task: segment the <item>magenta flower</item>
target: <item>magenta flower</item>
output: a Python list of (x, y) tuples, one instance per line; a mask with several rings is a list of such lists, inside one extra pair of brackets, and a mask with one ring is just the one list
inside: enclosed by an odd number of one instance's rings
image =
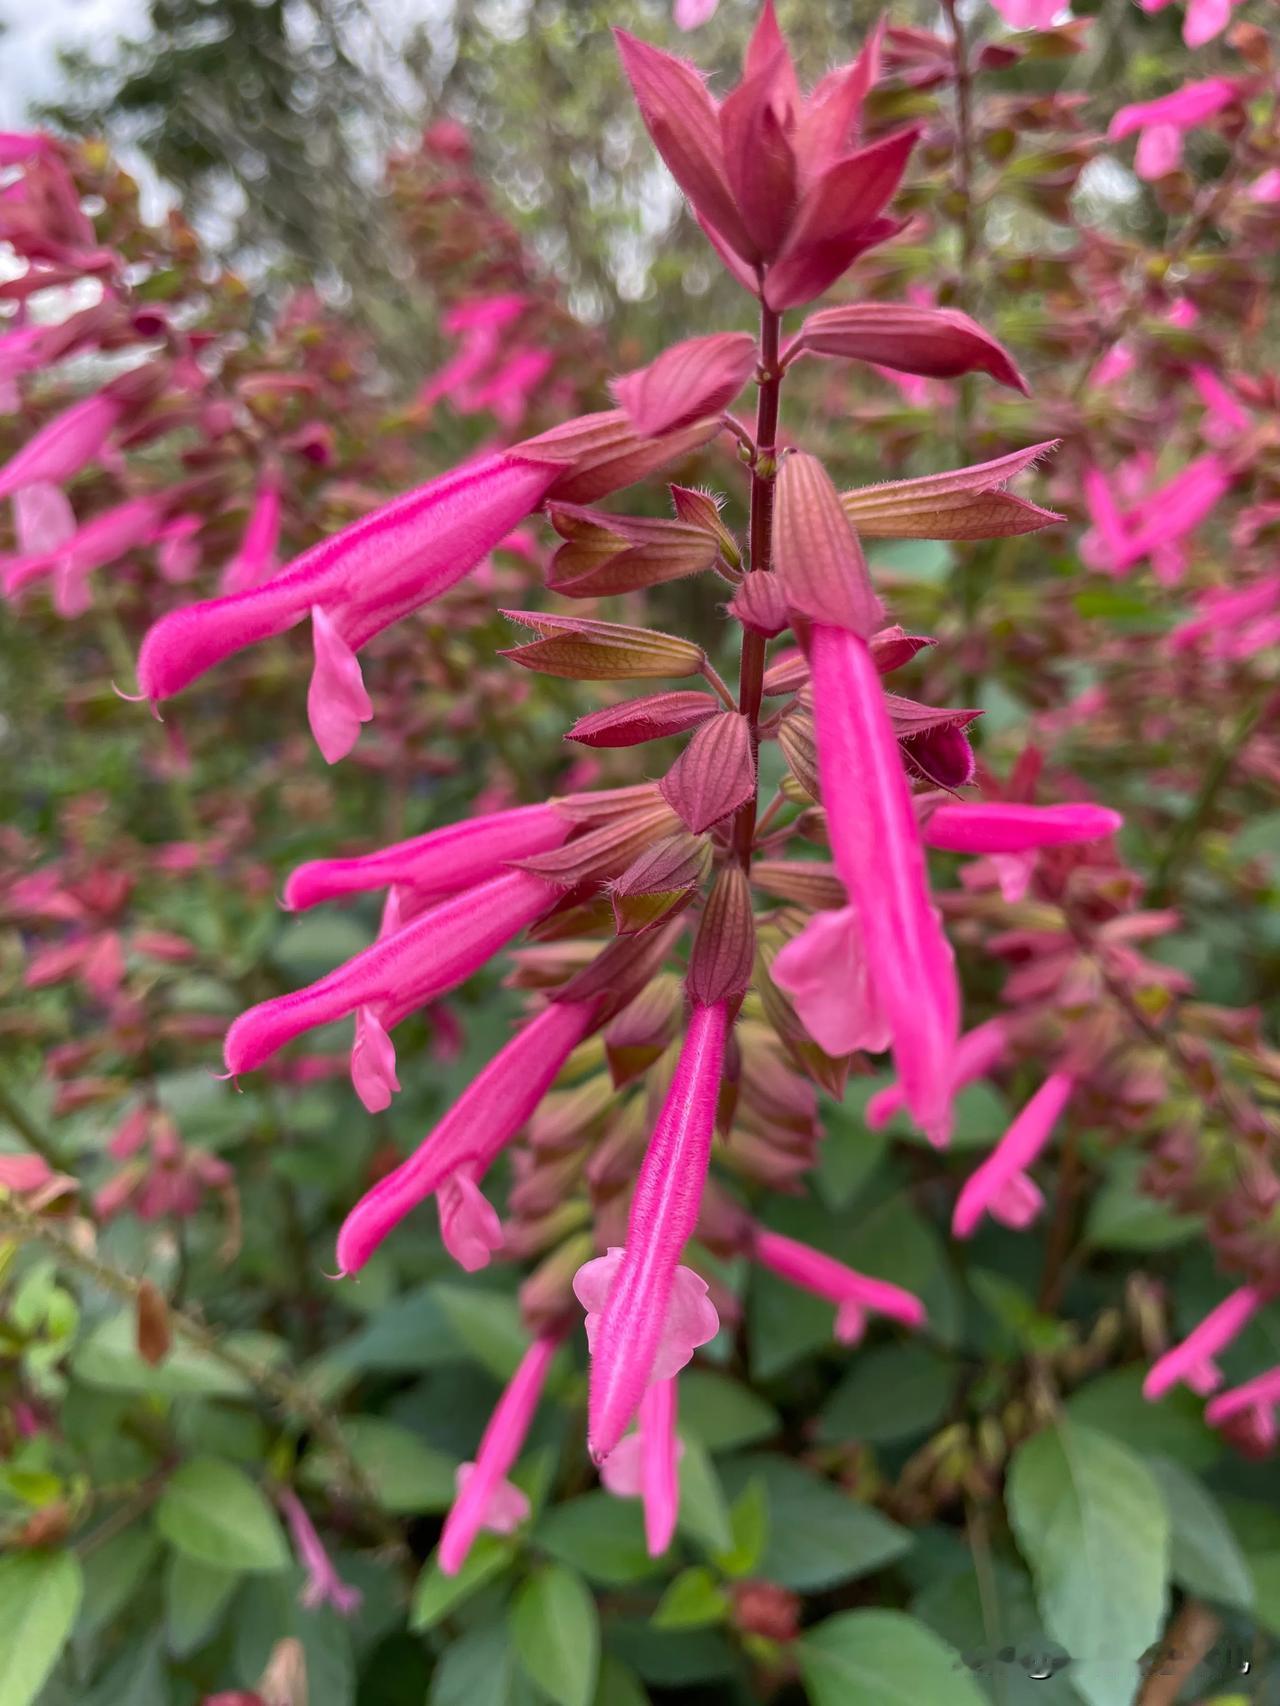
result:
[(791, 1238), (757, 1227), (752, 1240), (752, 1254), (763, 1267), (789, 1282), (833, 1303), (837, 1308), (835, 1335), (842, 1344), (857, 1344), (865, 1333), (868, 1312), (880, 1313), (914, 1330), (924, 1325), (927, 1317), (924, 1305), (913, 1294), (892, 1283), (858, 1273), (836, 1259)]
[(450, 1176), (438, 1190), (437, 1199), (442, 1240), (450, 1255), (467, 1272), (478, 1271), (488, 1265), (492, 1253), (503, 1246), (503, 1236), (500, 1218), (484, 1196), (468, 1170), (463, 1167)]
[(893, 1034), (877, 1002), (873, 980), (856, 910), (852, 907), (815, 913), (802, 932), (780, 950), (769, 969), (774, 982), (788, 995), (809, 1034), (827, 1054), (838, 1057), (859, 1049), (878, 1053), (890, 1046)]
[(278, 476), (271, 474), (263, 479), (258, 487), (241, 542), (235, 555), (226, 565), (220, 583), (220, 592), (225, 595), (239, 593), (259, 584), (276, 572), (281, 506)]
[(556, 888), (524, 872), (509, 872), (454, 896), (415, 918), (305, 989), (263, 1002), (243, 1013), (229, 1029), (223, 1054), (232, 1076), (255, 1069), (287, 1043), (304, 1032), (339, 1020), (368, 1005), (387, 1029), (471, 976), (514, 936), (553, 907), (560, 894)]
[(1137, 131), (1140, 135), (1134, 169), (1144, 180), (1154, 180), (1176, 169), (1181, 162), (1182, 140), (1185, 132), (1207, 122), (1238, 99), (1240, 91), (1238, 82), (1223, 76), (1186, 84), (1165, 96), (1146, 102), (1127, 105), (1117, 110), (1110, 123), (1107, 136), (1115, 142)]
[(1215, 1359), (1240, 1333), (1267, 1299), (1256, 1287), (1247, 1285), (1238, 1288), (1206, 1316), (1184, 1341), (1170, 1349), (1153, 1364), (1144, 1381), (1143, 1394), (1148, 1401), (1156, 1401), (1175, 1385), (1182, 1383), (1201, 1396), (1206, 1396), (1222, 1385), (1223, 1375)]
[(1280, 1365), (1241, 1386), (1220, 1394), (1207, 1405), (1205, 1415), (1209, 1425), (1217, 1427), (1230, 1422), (1241, 1426), (1252, 1446), (1262, 1453), (1268, 1452), (1274, 1448), (1278, 1435), (1275, 1410), (1280, 1401)]
[(284, 886), (283, 903), (289, 910), (303, 910), (334, 898), (393, 887), (404, 892), (418, 908), (496, 876), (512, 863), (561, 846), (574, 828), (572, 819), (551, 801), (471, 818), (392, 845), (371, 854), (309, 862), (295, 869)]
[(284, 1488), (276, 1495), (288, 1524), (299, 1563), (306, 1569), (307, 1579), (300, 1596), (300, 1602), (311, 1611), (329, 1603), (340, 1616), (351, 1617), (359, 1608), (363, 1599), (359, 1589), (343, 1582), (337, 1573), (302, 1503), (291, 1489)]
[(953, 1215), (952, 1232), (956, 1238), (971, 1238), (984, 1214), (989, 1214), (1004, 1225), (1021, 1230), (1033, 1222), (1043, 1208), (1043, 1196), (1026, 1172), (1046, 1146), (1076, 1084), (1071, 1074), (1060, 1070), (1051, 1074), (1021, 1111), (995, 1149), (964, 1184)]
[(677, 1383), (674, 1378), (652, 1382), (641, 1399), (637, 1430), (623, 1438), (601, 1466), (600, 1475), (604, 1487), (616, 1497), (643, 1499), (647, 1554), (657, 1559), (668, 1549), (674, 1535), (679, 1509), (678, 1465), (684, 1454), (684, 1445), (676, 1435)]
[(718, 8), (719, 0), (675, 0), (673, 18), (677, 27), (687, 31), (698, 27), (712, 18)]
[(528, 1499), (506, 1479), (518, 1456), (538, 1404), (561, 1334), (544, 1334), (531, 1342), (484, 1431), (475, 1463), (458, 1466), (458, 1496), (446, 1519), (438, 1551), (439, 1568), (447, 1575), (458, 1574), (480, 1529), (509, 1534), (529, 1513)]
[(59, 484), (77, 473), (98, 455), (122, 412), (122, 403), (114, 397), (99, 392), (72, 405), (48, 422), (0, 470), (0, 497), (10, 496), (24, 487), (39, 483)]
[(1051, 28), (1055, 20), (1065, 9), (1065, 0), (992, 0), (993, 7), (1009, 27), (1016, 30), (1045, 30)]
[[(1229, 21), (1232, 9), (1241, 0), (1187, 0), (1184, 16), (1183, 37), (1185, 45), (1192, 48), (1204, 45), (1221, 33)], [(1159, 11), (1169, 4), (1171, 0), (1139, 0), (1140, 7), (1147, 12)]]
[(1093, 527), (1081, 543), (1081, 556), (1089, 567), (1120, 578), (1145, 558), (1150, 557), (1158, 579), (1167, 586), (1180, 579), (1186, 565), (1182, 542), (1206, 519), (1230, 485), (1230, 477), (1220, 458), (1212, 453), (1194, 460), (1166, 483), (1126, 509), (1119, 508), (1104, 475), (1097, 468), (1086, 471), (1083, 488)]
[(339, 1271), (344, 1274), (357, 1273), (394, 1226), (463, 1167), (479, 1175), (528, 1120), (571, 1053), (591, 1030), (596, 1004), (565, 1002), (549, 1004), (493, 1058), (409, 1159), (373, 1186), (348, 1214), (339, 1233), (337, 1249)]
[(69, 538), (40, 555), (17, 560), (6, 567), (4, 582), (5, 596), (14, 596), (33, 581), (52, 571), (54, 577), (54, 605), (59, 615), (68, 618), (82, 614), (89, 608), (88, 576), (94, 571), (159, 538), (164, 514), (164, 502), (152, 496), (129, 500), (104, 511), (81, 526)]
[[(953, 1059), (951, 1086), (953, 1095), (969, 1084), (983, 1078), (1004, 1055), (1009, 1041), (1005, 1019), (997, 1017), (983, 1023), (960, 1037)], [(869, 1129), (880, 1130), (907, 1104), (900, 1084), (887, 1085), (868, 1100), (864, 1118)]]
[(1039, 806), (1018, 803), (945, 801), (932, 811), (923, 824), (923, 838), (930, 847), (962, 854), (1017, 854), (1046, 847), (1081, 843), (1101, 839), (1117, 832), (1124, 825), (1122, 815), (1110, 809), (1086, 803)]
[(143, 642), (137, 668), (142, 695), (155, 704), (174, 695), (222, 659), (258, 641), (282, 633), (311, 615), (317, 659), (307, 706), (317, 740), (329, 763), (348, 752), (369, 712), (355, 653), (379, 632), (434, 599), (463, 577), (539, 503), (558, 477), (555, 465), (505, 453), (485, 457), (405, 494), (315, 546), (266, 582), (235, 594), (177, 609), (153, 624)]
[(1242, 658), (1257, 654), (1280, 642), (1280, 573), (1272, 573), (1238, 591), (1222, 588), (1211, 589), (1199, 598), (1196, 615), (1177, 627), (1168, 637), (1173, 651), (1185, 651), (1203, 640), (1210, 655), (1225, 658)]

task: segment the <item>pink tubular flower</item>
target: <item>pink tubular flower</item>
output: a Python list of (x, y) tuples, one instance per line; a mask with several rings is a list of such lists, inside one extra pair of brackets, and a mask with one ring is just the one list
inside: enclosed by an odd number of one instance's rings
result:
[[(1002, 1057), (1006, 1051), (1008, 1039), (1006, 1022), (999, 1016), (983, 1023), (960, 1037), (955, 1051), (951, 1084), (953, 1094), (983, 1077)], [(868, 1128), (874, 1131), (882, 1130), (906, 1104), (901, 1085), (894, 1083), (875, 1093), (868, 1101), (864, 1116)]]
[(393, 887), (408, 892), (419, 907), (498, 875), (508, 864), (563, 845), (574, 824), (551, 801), (467, 819), (361, 856), (313, 861), (296, 868), (286, 882), (282, 901), (287, 909), (300, 911), (335, 898)]
[(313, 729), (329, 763), (351, 748), (367, 710), (355, 654), (369, 639), (453, 586), (537, 506), (557, 477), (557, 468), (541, 461), (505, 453), (485, 457), (407, 493), (315, 546), (264, 583), (232, 595), (181, 608), (161, 618), (147, 631), (137, 665), (142, 695), (154, 704), (171, 697), (221, 660), (258, 641), (282, 633), (315, 612), (316, 668), (308, 703)]
[(834, 860), (858, 919), (876, 1006), (891, 1034), (893, 1051), (908, 1106), (932, 1142), (942, 1145), (949, 1135), (952, 1067), (960, 1007), (953, 958), (931, 898), (918, 827), (879, 675), (864, 638), (843, 629), (815, 626), (812, 639), (811, 663), (820, 775)]
[[(1183, 37), (1185, 45), (1192, 48), (1204, 45), (1221, 33), (1229, 21), (1232, 9), (1241, 0), (1188, 0), (1184, 14)], [(1147, 12), (1162, 10), (1171, 0), (1139, 0), (1142, 9)]]
[(240, 1016), (228, 1031), (224, 1052), (228, 1071), (234, 1075), (255, 1069), (289, 1041), (311, 1029), (337, 1021), (365, 1006), (373, 1007), (383, 1027), (391, 1029), (407, 1015), (467, 979), (512, 938), (553, 906), (560, 891), (537, 878), (522, 872), (512, 872), (484, 882), (422, 914), (305, 989), (260, 1003)]
[(1275, 1410), (1280, 1401), (1280, 1365), (1240, 1386), (1218, 1395), (1206, 1406), (1205, 1417), (1210, 1426), (1217, 1427), (1227, 1423), (1242, 1425), (1250, 1444), (1260, 1452), (1266, 1453), (1274, 1448), (1278, 1435)]
[(458, 1496), (446, 1519), (439, 1547), (439, 1566), (446, 1575), (458, 1574), (481, 1528), (508, 1534), (528, 1515), (528, 1499), (505, 1478), (520, 1453), (561, 1336), (557, 1333), (539, 1336), (529, 1346), (484, 1431), (475, 1463), (458, 1466)]
[(676, 1071), (654, 1128), (634, 1189), (624, 1249), (584, 1265), (575, 1280), (575, 1292), (586, 1308), (591, 1361), (588, 1431), (591, 1453), (598, 1463), (618, 1444), (650, 1381), (672, 1377), (688, 1361), (696, 1347), (713, 1337), (719, 1323), (697, 1275), (679, 1267), (680, 1256), (696, 1225), (708, 1166), (729, 1023), (727, 1002), (693, 1008)]
[(1056, 1124), (1074, 1088), (1074, 1078), (1065, 1071), (1052, 1072), (1021, 1111), (995, 1149), (966, 1182), (960, 1194), (953, 1217), (952, 1232), (957, 1239), (971, 1237), (986, 1212), (1005, 1225), (1021, 1230), (1034, 1221), (1043, 1206), (1043, 1196), (1026, 1172), (1049, 1142)]
[(1065, 10), (1064, 0), (992, 0), (993, 6), (1008, 27), (1017, 30), (1045, 30), (1051, 28), (1057, 16)]
[(1110, 122), (1108, 137), (1115, 142), (1135, 132), (1140, 132), (1135, 168), (1139, 176), (1147, 180), (1156, 179), (1177, 168), (1181, 158), (1183, 134), (1187, 131), (1205, 123), (1234, 102), (1240, 93), (1237, 81), (1221, 76), (1182, 85), (1180, 89), (1152, 101), (1127, 105), (1117, 111)]
[(502, 1148), (527, 1121), (571, 1053), (590, 1031), (596, 1004), (565, 1002), (551, 1004), (518, 1033), (487, 1065), (411, 1157), (375, 1185), (349, 1212), (338, 1235), (337, 1252), (339, 1270), (344, 1274), (357, 1273), (394, 1226), (463, 1167), (482, 1173)]
[(98, 392), (72, 405), (47, 423), (0, 470), (0, 497), (10, 496), (22, 488), (37, 483), (58, 484), (77, 473), (98, 454), (123, 410), (118, 399)]
[(687, 31), (698, 27), (712, 18), (718, 8), (719, 0), (675, 0), (673, 15), (674, 22), (678, 28)]
[(925, 842), (933, 848), (963, 854), (1001, 854), (1020, 853), (1044, 847), (1090, 842), (1116, 833), (1124, 823), (1120, 814), (1107, 808), (1084, 803), (1043, 806), (1000, 802), (947, 802), (938, 806), (925, 821), (922, 832)]
[(1271, 574), (1238, 591), (1221, 588), (1208, 590), (1198, 601), (1198, 614), (1175, 629), (1169, 636), (1169, 646), (1176, 652), (1185, 651), (1203, 640), (1210, 655), (1225, 658), (1241, 658), (1256, 654), (1280, 641), (1280, 574)]
[(607, 1491), (618, 1497), (643, 1499), (647, 1553), (656, 1559), (666, 1551), (674, 1535), (679, 1506), (678, 1466), (685, 1450), (676, 1433), (677, 1385), (675, 1378), (652, 1382), (641, 1399), (637, 1431), (625, 1437), (601, 1466), (600, 1477)]
[(1230, 476), (1218, 455), (1210, 454), (1194, 459), (1173, 478), (1126, 509), (1119, 508), (1105, 476), (1096, 468), (1085, 472), (1084, 495), (1094, 527), (1081, 543), (1081, 557), (1092, 569), (1121, 578), (1135, 565), (1150, 556), (1158, 579), (1168, 585), (1180, 578), (1185, 563), (1180, 543), (1205, 520), (1230, 485)]
[(280, 528), (280, 491), (277, 476), (269, 475), (263, 479), (257, 490), (241, 542), (235, 555), (225, 567), (220, 584), (220, 592), (225, 595), (236, 594), (259, 584), (275, 572)]
[(359, 1609), (362, 1599), (361, 1591), (340, 1579), (302, 1503), (290, 1488), (278, 1492), (278, 1501), (285, 1515), (299, 1562), (307, 1571), (307, 1579), (300, 1596), (301, 1603), (311, 1611), (329, 1603), (340, 1616), (350, 1617)]
[(51, 571), (54, 575), (54, 604), (59, 615), (68, 618), (84, 613), (89, 607), (88, 577), (92, 572), (159, 538), (164, 510), (163, 502), (149, 496), (125, 501), (97, 515), (75, 531), (70, 538), (40, 556), (21, 559), (7, 567), (3, 588), (7, 596), (13, 596), (30, 583)]
[(788, 1237), (757, 1227), (751, 1245), (755, 1259), (765, 1268), (789, 1282), (833, 1303), (837, 1309), (835, 1335), (842, 1344), (856, 1344), (863, 1338), (868, 1312), (883, 1314), (913, 1330), (923, 1326), (927, 1318), (924, 1306), (913, 1294), (892, 1283), (858, 1273), (833, 1257)]
[(1143, 1385), (1143, 1395), (1148, 1401), (1155, 1402), (1174, 1386), (1182, 1382), (1201, 1396), (1206, 1396), (1222, 1385), (1223, 1375), (1215, 1359), (1240, 1333), (1267, 1299), (1256, 1287), (1247, 1285), (1238, 1288), (1208, 1314), (1186, 1339), (1161, 1356), (1148, 1372)]

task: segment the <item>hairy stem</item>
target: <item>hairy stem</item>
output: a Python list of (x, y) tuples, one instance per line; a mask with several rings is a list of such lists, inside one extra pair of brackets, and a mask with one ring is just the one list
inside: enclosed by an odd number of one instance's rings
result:
[[(751, 472), (749, 558), (752, 572), (771, 570), (771, 540), (781, 379), (779, 364), (781, 315), (762, 305), (760, 340), (760, 380), (755, 437), (755, 457)], [(738, 707), (750, 724), (753, 756), (758, 755), (760, 706), (762, 701), (766, 642), (764, 636), (744, 626), (741, 652)], [(739, 809), (734, 826), (734, 848), (743, 868), (749, 869), (756, 824), (758, 793)]]

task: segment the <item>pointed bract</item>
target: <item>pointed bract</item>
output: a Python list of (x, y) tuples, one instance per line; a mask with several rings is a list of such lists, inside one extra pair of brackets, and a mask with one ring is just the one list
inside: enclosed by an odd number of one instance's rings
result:
[(666, 350), (649, 365), (613, 381), (611, 389), (637, 433), (644, 438), (657, 437), (708, 416), (718, 415), (735, 399), (757, 365), (755, 339), (747, 333), (722, 333), (688, 340)]
[(820, 310), (806, 320), (793, 347), (795, 351), (871, 362), (904, 372), (945, 379), (980, 370), (1005, 385), (1027, 394), (1028, 386), (1004, 348), (967, 315), (957, 310), (894, 304), (865, 303)]
[(871, 585), (866, 563), (856, 534), (842, 507), (840, 497), (821, 462), (811, 455), (796, 452), (787, 456), (779, 473), (773, 525), (773, 557), (791, 609), (804, 617), (869, 638), (883, 623), (883, 611)]

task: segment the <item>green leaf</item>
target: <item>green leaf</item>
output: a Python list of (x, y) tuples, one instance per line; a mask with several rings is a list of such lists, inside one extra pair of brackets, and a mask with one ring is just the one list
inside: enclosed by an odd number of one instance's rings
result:
[(77, 1625), (77, 1635), (93, 1634), (107, 1626), (131, 1599), (160, 1553), (160, 1541), (149, 1524), (139, 1523), (125, 1530), (91, 1552), (83, 1566), (83, 1599)]
[(764, 1554), (768, 1539), (769, 1510), (767, 1488), (762, 1478), (752, 1478), (733, 1502), (730, 1512), (731, 1546), (714, 1559), (720, 1569), (730, 1577), (744, 1577), (755, 1573)]
[(419, 1632), (432, 1628), (481, 1587), (504, 1573), (513, 1563), (518, 1548), (508, 1539), (482, 1532), (476, 1539), (467, 1558), (456, 1575), (445, 1575), (434, 1555), (418, 1577), (411, 1602), (409, 1617), (409, 1627)]
[(1160, 1633), (1167, 1599), (1169, 1524), (1161, 1492), (1141, 1458), (1107, 1435), (1067, 1422), (1025, 1441), (1012, 1459), (1007, 1492), (1010, 1518), (1021, 1549), (1032, 1569), (1046, 1631), (1072, 1655), (1071, 1682), (1090, 1706), (1129, 1706), (1139, 1682), (1139, 1659)]
[(971, 1680), (961, 1659), (925, 1626), (901, 1612), (863, 1610), (840, 1614), (821, 1623), (804, 1635), (795, 1648), (812, 1706), (898, 1706), (988, 1706)]
[(0, 1559), (0, 1706), (26, 1706), (36, 1698), (53, 1668), (74, 1625), (82, 1597), (83, 1579), (80, 1565), (73, 1553), (31, 1550)]
[(672, 1582), (655, 1609), (652, 1620), (655, 1627), (663, 1629), (704, 1627), (724, 1621), (730, 1607), (729, 1599), (712, 1571), (701, 1565), (683, 1570)]
[(679, 1426), (682, 1437), (696, 1439), (707, 1451), (716, 1452), (738, 1449), (771, 1437), (779, 1430), (781, 1423), (776, 1411), (748, 1387), (719, 1373), (697, 1368), (682, 1372), (679, 1391)]
[(594, 1706), (650, 1706), (649, 1698), (642, 1685), (631, 1670), (613, 1654), (605, 1652), (602, 1656)]
[[(139, 1355), (136, 1348), (136, 1321), (134, 1311), (129, 1309), (102, 1322), (80, 1342), (70, 1361), (74, 1376), (90, 1387), (160, 1397), (205, 1396), (244, 1396), (251, 1390), (243, 1376), (217, 1359), (193, 1348), (179, 1339), (163, 1362), (152, 1368)], [(259, 1335), (231, 1335), (227, 1344), (253, 1354), (265, 1346), (275, 1347), (276, 1342)]]
[(709, 1553), (720, 1553), (730, 1548), (733, 1540), (728, 1505), (721, 1484), (709, 1455), (697, 1441), (687, 1440), (679, 1465), (679, 1531)]
[(925, 1345), (882, 1345), (860, 1353), (819, 1414), (819, 1439), (836, 1442), (857, 1441), (876, 1444), (892, 1443), (930, 1430), (946, 1412), (955, 1383), (955, 1372), (950, 1360)]
[(164, 1578), (165, 1631), (168, 1648), (176, 1657), (183, 1658), (199, 1649), (214, 1633), (241, 1579), (240, 1574), (202, 1563), (182, 1552), (174, 1551), (169, 1555)]
[(432, 1288), (434, 1297), (461, 1353), (469, 1360), (476, 1361), (502, 1383), (510, 1379), (528, 1346), (528, 1336), (522, 1322), (516, 1298), (511, 1294), (472, 1287), (438, 1284)]
[(1107, 1177), (1091, 1201), (1086, 1226), (1086, 1240), (1099, 1249), (1134, 1251), (1154, 1251), (1173, 1247), (1194, 1237), (1200, 1222), (1193, 1216), (1176, 1214), (1165, 1204), (1141, 1190), (1138, 1180), (1142, 1165), (1141, 1156), (1125, 1152), (1116, 1157), (1109, 1169)]
[[(355, 1416), (340, 1423), (342, 1435), (383, 1508), (398, 1515), (445, 1511), (454, 1500), (457, 1460), (426, 1445), (409, 1430), (377, 1417)], [(330, 1449), (320, 1446), (309, 1451), (302, 1465), (302, 1479), (313, 1485), (328, 1485), (341, 1478), (340, 1469)]]
[(1171, 1525), (1171, 1574), (1179, 1585), (1198, 1597), (1247, 1611), (1254, 1603), (1254, 1584), (1245, 1556), (1216, 1500), (1197, 1479), (1170, 1459), (1158, 1457), (1146, 1460), (1164, 1497)]
[(913, 1545), (911, 1534), (832, 1484), (786, 1458), (761, 1454), (744, 1457), (724, 1466), (724, 1477), (733, 1497), (755, 1476), (765, 1487), (768, 1503), (769, 1538), (758, 1572), (764, 1578), (795, 1590), (812, 1591), (866, 1575), (903, 1555)]
[(196, 1458), (181, 1466), (168, 1483), (156, 1509), (156, 1525), (169, 1543), (195, 1560), (217, 1568), (241, 1571), (276, 1571), (289, 1564), (288, 1549), (276, 1515), (257, 1486), (240, 1469), (214, 1458)]
[(951, 546), (943, 541), (905, 539), (875, 543), (869, 555), (872, 567), (880, 572), (935, 584), (946, 579), (954, 558)]
[(511, 1623), (512, 1638), (527, 1674), (558, 1706), (591, 1706), (596, 1686), (599, 1661), (599, 1626), (594, 1596), (578, 1574), (554, 1562), (540, 1568), (524, 1583), (513, 1604)]
[(595, 1490), (550, 1508), (538, 1523), (533, 1537), (537, 1547), (601, 1585), (614, 1586), (623, 1585), (652, 1576), (659, 1567), (646, 1551), (642, 1511), (639, 1501), (617, 1499), (602, 1490)]
[(487, 1624), (471, 1630), (449, 1644), (434, 1671), (429, 1699), (431, 1706), (514, 1706), (537, 1706), (535, 1690), (520, 1671), (514, 1647), (505, 1626)]
[(1142, 1456), (1161, 1455), (1173, 1458), (1186, 1469), (1201, 1470), (1215, 1463), (1222, 1455), (1222, 1438), (1203, 1421), (1203, 1401), (1182, 1386), (1170, 1392), (1156, 1405), (1142, 1398), (1144, 1366), (1115, 1369), (1082, 1386), (1066, 1401), (1065, 1410), (1070, 1421), (1111, 1435)]

